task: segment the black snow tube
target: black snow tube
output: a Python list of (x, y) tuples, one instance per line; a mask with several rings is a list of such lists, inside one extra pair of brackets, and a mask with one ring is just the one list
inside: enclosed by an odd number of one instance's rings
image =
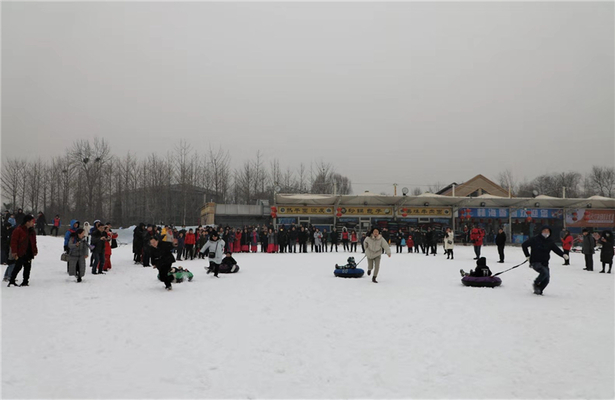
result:
[(334, 273), (336, 277), (353, 278), (359, 278), (363, 276), (364, 275), (364, 271), (363, 269), (355, 268), (350, 268), (348, 269), (336, 269), (335, 268)]
[(464, 276), (461, 280), (464, 286), (479, 287), (489, 287), (493, 288), (501, 285), (502, 281), (499, 277), (478, 277)]

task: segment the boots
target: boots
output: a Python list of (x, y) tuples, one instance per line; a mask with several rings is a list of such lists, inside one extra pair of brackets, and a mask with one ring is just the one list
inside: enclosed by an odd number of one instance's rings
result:
[(9, 281), (8, 285), (6, 286), (9, 287), (12, 285), (15, 286), (18, 286), (16, 282), (14, 281)]
[(368, 269), (368, 273), (367, 271), (369, 277), (370, 274), (371, 276), (371, 269)]
[(375, 276), (373, 277), (372, 278), (372, 282), (374, 283), (378, 283), (376, 279), (376, 276)]

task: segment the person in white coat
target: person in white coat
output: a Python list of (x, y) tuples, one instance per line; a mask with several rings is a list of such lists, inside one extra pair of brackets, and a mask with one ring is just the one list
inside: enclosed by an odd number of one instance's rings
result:
[(218, 278), (219, 267), (225, 255), (224, 248), (225, 250), (225, 244), (224, 240), (220, 239), (218, 234), (215, 230), (210, 235), (209, 239), (201, 249), (200, 252), (203, 254), (208, 253), (209, 260), (210, 262), (207, 268), (207, 274), (214, 272), (214, 276)]
[(387, 254), (390, 259), (391, 255), (391, 251), (388, 243), (380, 234), (378, 228), (374, 228), (369, 236), (365, 239), (364, 244), (368, 265), (368, 275), (371, 275), (373, 268), (374, 270), (374, 274), (372, 278), (372, 282), (377, 283), (377, 278), (379, 271), (380, 262), (383, 251)]
[(454, 250), (454, 233), (451, 229), (450, 227), (446, 228), (446, 232), (444, 236), (444, 248), (445, 252), (447, 255), (447, 259), (454, 259), (453, 248)]

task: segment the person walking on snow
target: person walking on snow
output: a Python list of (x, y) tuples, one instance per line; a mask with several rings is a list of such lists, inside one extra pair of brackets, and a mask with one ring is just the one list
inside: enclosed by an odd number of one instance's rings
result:
[(214, 272), (214, 276), (218, 278), (219, 267), (224, 257), (225, 253), (225, 241), (219, 238), (218, 233), (214, 231), (210, 236), (209, 240), (205, 244), (200, 251), (203, 254), (207, 252), (210, 262), (209, 267), (207, 267), (207, 274)]
[(36, 233), (34, 229), (34, 217), (30, 215), (25, 215), (22, 219), (22, 224), (16, 228), (11, 236), (10, 245), (10, 250), (15, 263), (8, 286), (16, 286), (16, 278), (23, 267), (23, 282), (18, 286), (29, 286), (29, 279), (32, 260), (36, 257), (38, 253), (36, 237)]
[[(564, 230), (564, 236), (562, 240), (562, 247), (564, 254), (569, 255), (570, 251), (572, 248), (573, 242), (574, 240), (572, 236), (568, 230)], [(563, 265), (570, 265), (569, 260), (570, 259), (566, 260), (565, 261)]]
[[(525, 241), (522, 245), (522, 248), (530, 267), (540, 274), (533, 283), (534, 294), (542, 295), (544, 290), (549, 283), (550, 279), (550, 273), (548, 264), (551, 250), (561, 257), (568, 261), (569, 256), (565, 254), (554, 242), (551, 237), (551, 230), (548, 226), (544, 226), (540, 234)], [(527, 250), (531, 248), (531, 253)]]
[(391, 251), (388, 243), (380, 234), (378, 228), (374, 228), (371, 233), (370, 236), (365, 239), (364, 244), (366, 256), (368, 264), (368, 275), (371, 275), (373, 268), (374, 270), (374, 274), (372, 278), (372, 282), (377, 283), (377, 278), (379, 271), (381, 257), (383, 252), (386, 252), (389, 258), (391, 257)]
[(593, 255), (595, 252), (595, 248), (596, 244), (595, 240), (593, 236), (588, 229), (583, 229), (582, 233), (583, 237), (582, 246), (582, 253), (584, 254), (586, 267), (583, 269), (589, 271), (593, 271)]
[(504, 257), (505, 259), (504, 250), (507, 238), (505, 233), (504, 232), (503, 228), (500, 227), (498, 230), (498, 233), (495, 239), (495, 243), (496, 243), (499, 255), (500, 261), (499, 259), (498, 263), (504, 263)]

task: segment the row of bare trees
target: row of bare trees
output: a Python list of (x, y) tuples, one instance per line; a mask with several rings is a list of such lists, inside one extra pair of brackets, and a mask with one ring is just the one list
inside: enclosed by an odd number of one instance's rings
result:
[(611, 198), (615, 196), (615, 168), (611, 167), (594, 166), (587, 174), (583, 175), (577, 172), (564, 172), (545, 174), (539, 176), (530, 181), (517, 181), (510, 170), (500, 172), (498, 176), (498, 182), (502, 187), (506, 189), (510, 188), (513, 195), (520, 197), (531, 197), (536, 194), (557, 197), (578, 198), (585, 198), (597, 195)]
[(178, 224), (194, 224), (198, 222), (201, 206), (207, 201), (241, 204), (255, 204), (259, 200), (273, 201), (274, 193), (329, 193), (352, 194), (351, 180), (335, 172), (333, 165), (322, 162), (308, 168), (302, 164), (296, 169), (281, 167), (278, 159), (267, 159), (258, 150), (253, 159), (236, 168), (232, 167), (229, 152), (209, 147), (205, 152), (197, 152), (186, 141), (181, 141), (165, 155), (152, 154), (140, 160), (130, 151), (123, 157), (112, 155), (109, 144), (105, 139), (76, 140), (65, 153), (47, 162), (41, 160), (7, 159), (2, 161), (2, 194), (4, 209), (22, 208), (31, 214), (42, 210), (49, 218), (58, 213), (64, 218), (64, 223), (73, 218), (84, 220), (103, 219), (112, 221), (115, 225), (127, 225), (143, 222), (160, 222)]

